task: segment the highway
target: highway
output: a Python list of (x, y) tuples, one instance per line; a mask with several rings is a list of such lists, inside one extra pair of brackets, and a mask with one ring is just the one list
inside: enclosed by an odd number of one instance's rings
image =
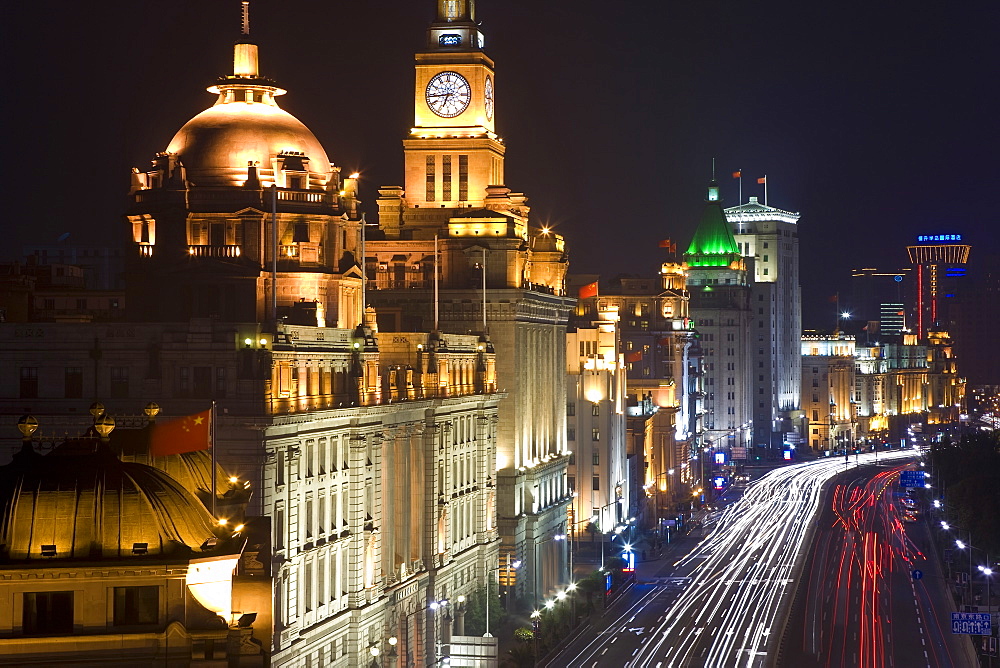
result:
[[(741, 498), (725, 508), (700, 542), (694, 541), (690, 552), (671, 564), (664, 564), (630, 593), (590, 632), (573, 642), (549, 662), (549, 666), (621, 666), (661, 668), (715, 666), (762, 667), (773, 654), (793, 595), (798, 574), (823, 497), (824, 484), (849, 468), (873, 462), (873, 455), (867, 454), (846, 462), (840, 457), (777, 468), (747, 486)], [(913, 459), (915, 452), (909, 450), (879, 454), (881, 464)]]
[(936, 560), (927, 558), (933, 548), (926, 520), (919, 511), (917, 522), (904, 521), (904, 494), (898, 485), (900, 465), (879, 469), (868, 465), (838, 480), (820, 519), (786, 635), (781, 665), (790, 668), (806, 665), (849, 668), (872, 668), (884, 666), (941, 667), (975, 665), (968, 638), (951, 634), (949, 613), (956, 609), (949, 596)]

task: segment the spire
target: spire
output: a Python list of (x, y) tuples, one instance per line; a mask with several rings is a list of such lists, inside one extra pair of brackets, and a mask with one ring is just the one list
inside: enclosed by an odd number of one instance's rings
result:
[(438, 0), (437, 22), (445, 22), (449, 23), (460, 22), (475, 22), (475, 4), (474, 0)]
[(434, 51), (465, 51), (482, 49), (484, 45), (483, 36), (478, 29), (475, 19), (475, 0), (437, 0), (436, 18), (428, 30), (428, 49)]
[(260, 75), (258, 65), (258, 47), (250, 35), (249, 0), (241, 0), (240, 35), (234, 46), (233, 69), (232, 74), (219, 78), (216, 85), (209, 87), (208, 91), (220, 95), (217, 104), (224, 104), (234, 102), (255, 102), (276, 105), (274, 98), (287, 92), (276, 86), (274, 81)]
[(241, 35), (234, 48), (234, 60), (233, 75), (242, 78), (255, 78), (259, 75), (258, 68), (258, 55), (257, 46), (250, 37), (249, 0), (242, 0), (241, 5)]
[(713, 179), (707, 188), (706, 206), (689, 248), (685, 253), (685, 260), (692, 266), (726, 267), (740, 259), (740, 252), (723, 210), (717, 182)]

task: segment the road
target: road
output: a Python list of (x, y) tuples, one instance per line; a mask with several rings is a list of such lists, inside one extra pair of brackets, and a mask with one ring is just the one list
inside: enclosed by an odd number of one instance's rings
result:
[(898, 486), (900, 464), (886, 468), (863, 467), (839, 478), (819, 519), (818, 526), (785, 637), (780, 667), (795, 668), (803, 665), (846, 668), (907, 667), (944, 667), (973, 665), (967, 637), (951, 635), (949, 612), (954, 610), (936, 560), (928, 558), (932, 538), (926, 520), (903, 522), (903, 493)]
[[(552, 666), (624, 666), (652, 668), (718, 666), (760, 667), (773, 652), (795, 588), (795, 579), (820, 506), (824, 484), (850, 467), (872, 461), (872, 455), (863, 455), (857, 460), (827, 459), (775, 469), (747, 487), (741, 498), (724, 508), (701, 541), (694, 541), (690, 551), (675, 562), (642, 572), (642, 582), (606, 614), (603, 620), (548, 663)], [(880, 462), (913, 459), (913, 450), (879, 454)]]

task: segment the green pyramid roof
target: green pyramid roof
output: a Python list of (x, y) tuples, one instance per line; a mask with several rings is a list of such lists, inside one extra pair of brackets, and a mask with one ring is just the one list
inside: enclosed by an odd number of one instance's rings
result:
[[(727, 266), (735, 259), (740, 258), (740, 251), (719, 200), (710, 198), (706, 206), (691, 243), (685, 254), (685, 260), (691, 266)], [(710, 192), (715, 185), (713, 181)]]

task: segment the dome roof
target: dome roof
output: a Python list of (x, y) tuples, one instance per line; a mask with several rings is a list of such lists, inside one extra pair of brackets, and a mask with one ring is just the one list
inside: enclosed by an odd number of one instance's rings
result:
[(136, 557), (144, 555), (175, 555), (181, 558), (200, 551), (209, 539), (215, 538), (213, 518), (201, 502), (178, 482), (161, 470), (141, 464), (120, 461), (107, 446), (92, 439), (69, 440), (44, 457), (29, 451), (20, 452), (9, 465), (0, 467), (0, 557), (12, 560), (30, 560), (60, 558), (90, 559)]
[(270, 181), (273, 177), (265, 179), (266, 174), (273, 175), (274, 160), (279, 154), (292, 152), (301, 154), (309, 159), (306, 168), (309, 172), (311, 187), (325, 187), (330, 177), (331, 168), (327, 153), (313, 134), (301, 121), (271, 102), (222, 101), (195, 116), (177, 132), (167, 147), (167, 153), (177, 154), (186, 171), (187, 180), (194, 186), (241, 186), (247, 178), (248, 162), (256, 162), (262, 181)]

